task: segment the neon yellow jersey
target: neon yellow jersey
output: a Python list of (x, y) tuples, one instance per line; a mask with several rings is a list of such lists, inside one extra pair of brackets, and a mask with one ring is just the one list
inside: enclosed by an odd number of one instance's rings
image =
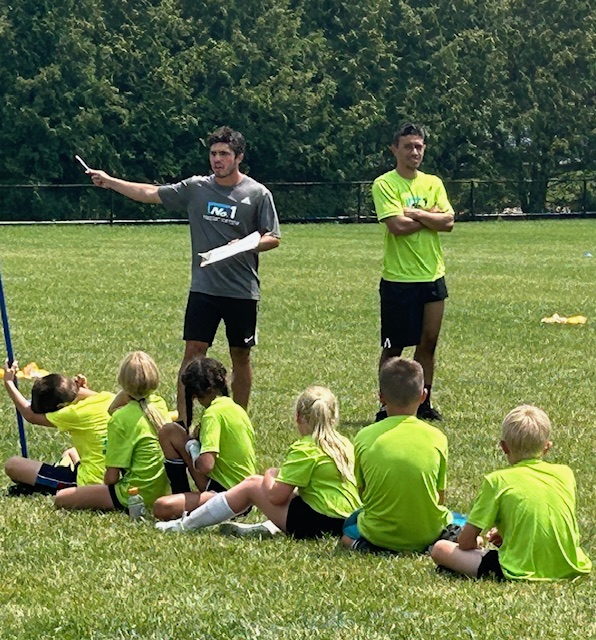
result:
[(199, 436), (201, 443), (201, 453), (211, 452), (216, 455), (214, 467), (208, 476), (227, 489), (231, 488), (248, 476), (256, 474), (256, 458), (254, 446), (254, 429), (246, 411), (227, 396), (217, 396), (205, 410), (201, 419)]
[(446, 436), (439, 430), (413, 416), (392, 416), (362, 429), (355, 437), (356, 477), (364, 508), (358, 515), (358, 529), (365, 538), (374, 544), (393, 551), (422, 551), (436, 540), (452, 519), (450, 511), (439, 503), (439, 492), (445, 490), (446, 482), (448, 449)]
[[(117, 498), (124, 507), (128, 502), (128, 488), (137, 487), (146, 505), (151, 508), (156, 499), (171, 492), (164, 466), (164, 456), (155, 430), (145, 416), (138, 402), (133, 400), (115, 411), (108, 425), (108, 438), (106, 458), (106, 466), (124, 470), (123, 474), (115, 487)], [(165, 401), (159, 396), (152, 394), (146, 400), (168, 420), (169, 414)]]
[(107, 432), (107, 425), (110, 418), (108, 409), (115, 396), (109, 392), (102, 392), (90, 396), (61, 408), (57, 411), (45, 414), (48, 421), (61, 432), (70, 433), (72, 443), (81, 458), (77, 473), (77, 486), (103, 483), (105, 471), (105, 459)]
[[(298, 488), (299, 495), (312, 509), (324, 515), (336, 518), (345, 518), (362, 505), (355, 484), (348, 480), (344, 480), (340, 474), (334, 461), (314, 441), (310, 434), (292, 444), (289, 448), (276, 480)], [(344, 437), (340, 435), (352, 464), (354, 460), (354, 451), (352, 443)]]
[[(394, 282), (433, 282), (445, 275), (444, 257), (438, 232), (428, 229), (423, 229), (410, 235), (398, 236), (392, 234), (384, 224), (384, 250), (383, 279)], [(382, 222), (389, 217), (403, 215), (404, 208), (411, 207), (429, 210), (435, 207), (444, 212), (454, 213), (448, 199), (444, 185), (439, 178), (419, 171), (414, 179), (408, 180), (400, 176), (395, 169), (378, 177), (373, 183), (372, 194), (378, 221)]]
[(483, 530), (496, 525), (504, 541), (499, 550), (499, 561), (506, 578), (518, 580), (545, 581), (570, 578), (589, 573), (593, 564), (579, 545), (579, 534), (576, 516), (576, 486), (572, 470), (565, 465), (551, 464), (539, 459), (522, 460), (509, 468), (493, 472), (485, 476), (478, 496), (468, 517), (469, 523)]

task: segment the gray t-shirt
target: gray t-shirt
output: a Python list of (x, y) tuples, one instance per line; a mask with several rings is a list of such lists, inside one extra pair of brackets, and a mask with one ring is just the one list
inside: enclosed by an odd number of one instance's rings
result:
[(190, 225), (192, 257), (192, 272), (191, 291), (224, 297), (259, 300), (260, 294), (258, 271), (258, 254), (254, 252), (245, 252), (206, 267), (200, 268), (201, 258), (197, 255), (226, 244), (235, 239), (241, 239), (257, 230), (262, 235), (267, 233), (280, 238), (279, 222), (271, 193), (264, 186), (248, 176), (244, 176), (240, 183), (232, 187), (220, 186), (212, 176), (194, 176), (178, 183), (159, 187), (159, 196), (166, 209), (173, 211), (187, 212)]

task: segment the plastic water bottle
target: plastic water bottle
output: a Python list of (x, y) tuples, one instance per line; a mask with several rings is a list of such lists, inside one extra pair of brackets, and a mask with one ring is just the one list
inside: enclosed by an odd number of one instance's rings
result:
[(128, 509), (129, 515), (132, 520), (139, 520), (144, 518), (146, 514), (145, 504), (141, 495), (140, 495), (137, 487), (131, 487), (128, 491)]

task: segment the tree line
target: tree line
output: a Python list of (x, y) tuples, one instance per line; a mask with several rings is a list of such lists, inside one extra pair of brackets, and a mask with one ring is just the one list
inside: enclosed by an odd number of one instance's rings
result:
[(72, 155), (79, 153), (91, 165), (136, 181), (166, 182), (209, 170), (202, 138), (223, 123), (243, 131), (249, 143), (245, 169), (261, 182), (369, 180), (393, 165), (388, 148), (393, 131), (402, 120), (425, 123), (429, 136), (425, 168), (447, 179), (514, 179), (519, 206), (527, 212), (544, 210), (548, 179), (562, 175), (593, 175), (596, 166), (596, 16), (588, 0), (292, 0), (201, 0), (13, 0), (0, 6), (0, 184), (81, 183), (82, 174)]

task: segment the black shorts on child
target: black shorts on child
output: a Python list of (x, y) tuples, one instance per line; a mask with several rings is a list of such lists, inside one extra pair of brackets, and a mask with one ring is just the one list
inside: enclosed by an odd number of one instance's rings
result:
[(341, 536), (345, 518), (335, 518), (320, 513), (310, 507), (300, 496), (295, 496), (290, 503), (288, 509), (286, 524), (286, 533), (297, 539), (305, 539), (321, 537), (326, 534), (330, 534), (336, 536)]
[(77, 486), (77, 475), (79, 464), (78, 462), (74, 467), (42, 463), (36, 479), (36, 485), (45, 489), (49, 493), (54, 494), (61, 489), (75, 487)]
[(494, 549), (490, 550), (484, 555), (478, 568), (477, 577), (479, 579), (486, 577), (498, 580), (505, 580), (499, 560), (498, 550)]

